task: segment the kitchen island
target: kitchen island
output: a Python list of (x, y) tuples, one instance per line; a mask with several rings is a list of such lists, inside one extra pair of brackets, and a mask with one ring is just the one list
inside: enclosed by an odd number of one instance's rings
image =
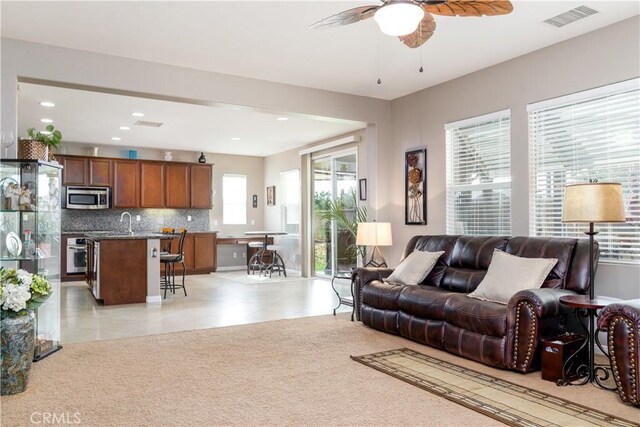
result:
[(96, 299), (103, 301), (105, 305), (140, 303), (161, 302), (160, 289), (160, 241), (174, 239), (174, 235), (164, 235), (160, 233), (146, 233), (90, 232), (86, 234), (87, 250), (87, 268), (86, 279)]

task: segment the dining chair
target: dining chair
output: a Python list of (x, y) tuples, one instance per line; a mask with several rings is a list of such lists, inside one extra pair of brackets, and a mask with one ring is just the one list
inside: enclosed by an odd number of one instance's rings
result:
[[(187, 296), (185, 284), (185, 278), (186, 268), (184, 260), (184, 243), (187, 232), (187, 230), (181, 227), (177, 253), (161, 253), (160, 257), (160, 261), (164, 266), (164, 279), (161, 283), (161, 290), (164, 290), (164, 298), (166, 298), (167, 292), (170, 289), (174, 295), (177, 287), (181, 287), (183, 289), (185, 297)], [(179, 263), (182, 265), (182, 280), (181, 285), (176, 285), (175, 278), (175, 265)]]

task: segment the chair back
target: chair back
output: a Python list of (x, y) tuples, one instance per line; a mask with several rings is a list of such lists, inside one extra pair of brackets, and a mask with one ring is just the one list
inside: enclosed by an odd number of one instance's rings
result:
[(184, 228), (180, 228), (180, 235), (178, 249), (178, 253), (182, 258), (184, 255), (184, 245), (185, 237), (188, 231)]

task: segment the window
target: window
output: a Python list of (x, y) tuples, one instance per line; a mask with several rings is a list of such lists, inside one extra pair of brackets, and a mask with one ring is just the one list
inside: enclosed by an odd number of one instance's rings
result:
[(453, 123), (446, 124), (446, 229), (448, 234), (487, 235), (511, 235), (510, 216), (511, 177), (510, 162), (510, 109)]
[(640, 102), (639, 79), (632, 80), (534, 104), (527, 106), (529, 118), (530, 184), (530, 235), (546, 236), (584, 237), (585, 224), (562, 224), (562, 204), (565, 184), (595, 180), (602, 182), (619, 182), (623, 185), (627, 224), (597, 224), (596, 229), (599, 233), (596, 238), (600, 244), (601, 260), (640, 264)]
[(282, 229), (292, 235), (298, 235), (300, 232), (300, 208), (301, 204), (300, 197), (301, 190), (300, 185), (300, 172), (297, 170), (286, 171), (281, 173), (281, 186), (283, 190), (282, 201)]
[(246, 225), (247, 205), (246, 175), (237, 175), (225, 174), (223, 177), (223, 224), (228, 225)]

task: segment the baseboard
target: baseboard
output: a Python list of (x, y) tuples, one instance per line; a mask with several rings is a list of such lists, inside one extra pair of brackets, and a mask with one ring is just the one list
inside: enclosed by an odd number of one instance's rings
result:
[(247, 268), (245, 264), (244, 266), (226, 266), (222, 267), (218, 266), (217, 269), (217, 271), (240, 271), (245, 270), (245, 272)]
[(162, 302), (162, 298), (160, 295), (157, 295), (153, 296), (147, 296), (146, 299), (146, 303), (160, 303)]

